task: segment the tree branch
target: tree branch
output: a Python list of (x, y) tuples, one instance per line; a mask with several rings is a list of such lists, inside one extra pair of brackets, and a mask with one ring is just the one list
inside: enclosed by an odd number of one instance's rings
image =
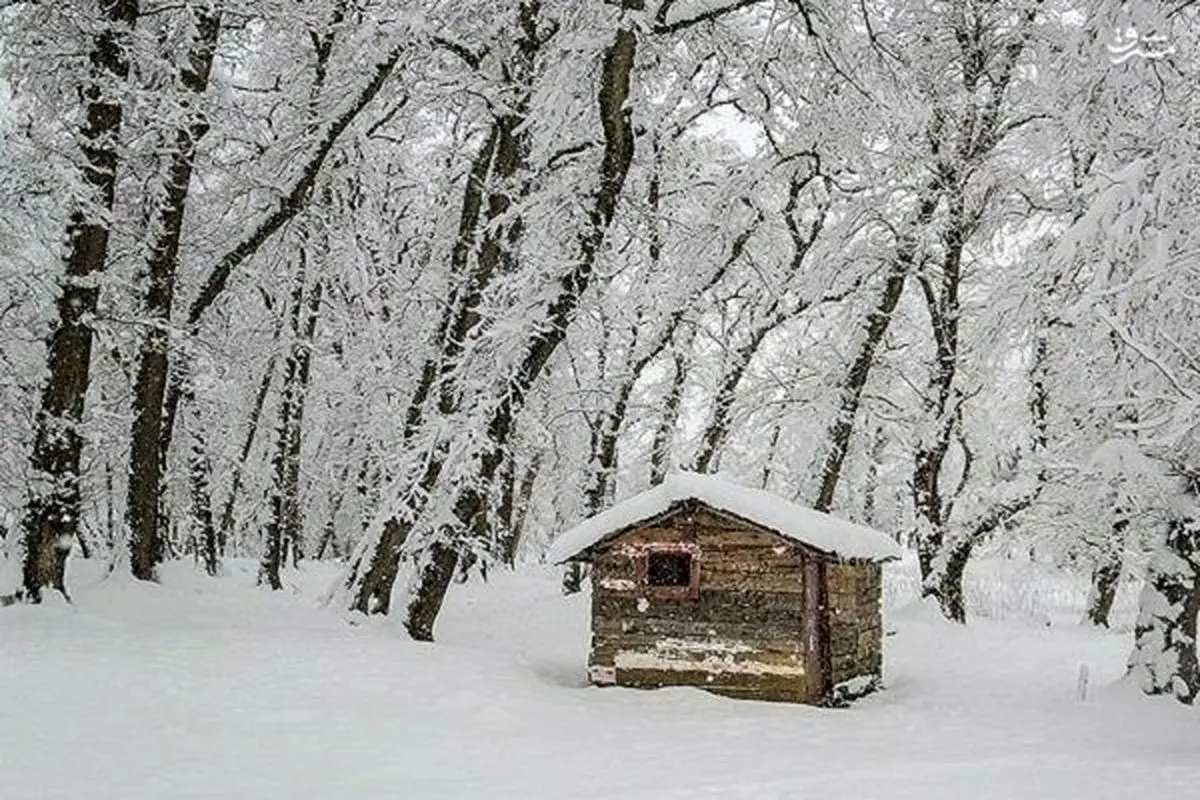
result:
[(341, 135), (379, 92), (397, 64), (404, 47), (398, 45), (383, 61), (376, 65), (372, 79), (359, 93), (352, 103), (335, 118), (302, 169), (300, 176), (286, 195), (277, 198), (276, 207), (250, 234), (225, 255), (211, 271), (200, 292), (189, 308), (186, 323), (188, 328), (194, 328), (224, 290), (233, 271), (256, 252), (275, 233), (305, 207), (323, 164)]
[(434, 36), (431, 41), (439, 47), (451, 53), (459, 58), (473, 70), (479, 70), (482, 60), (482, 56), (476, 53), (464, 45), (441, 36)]
[(553, 154), (546, 160), (546, 169), (555, 169), (560, 162), (570, 157), (587, 151), (597, 146), (600, 143), (593, 141), (587, 141), (568, 146), (561, 149)]
[(974, 521), (971, 525), (967, 526), (962, 540), (973, 546), (981, 542), (994, 531), (1008, 522), (1019, 513), (1031, 507), (1040, 494), (1042, 484), (1038, 484), (1037, 488), (1022, 496), (1006, 503), (1002, 503), (994, 507), (986, 514)]
[(1155, 368), (1179, 395), (1184, 398), (1193, 398), (1193, 393), (1186, 388), (1174, 373), (1161, 359), (1158, 355), (1133, 339), (1131, 335), (1102, 310), (1097, 310), (1098, 315), (1122, 341), (1127, 346)]
[(760, 3), (764, 0), (736, 0), (729, 5), (708, 10), (691, 17), (682, 18), (672, 22), (666, 22), (666, 15), (672, 5), (674, 0), (667, 0), (659, 9), (652, 32), (658, 34), (666, 34), (678, 32), (704, 22), (714, 21), (727, 14), (736, 12)]

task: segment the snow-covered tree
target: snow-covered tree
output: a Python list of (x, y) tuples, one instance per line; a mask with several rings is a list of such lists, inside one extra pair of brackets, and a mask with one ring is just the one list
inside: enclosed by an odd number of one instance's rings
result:
[(1107, 98), (1093, 141), (1096, 161), (1092, 190), (1060, 246), (1079, 269), (1080, 292), (1075, 324), (1092, 337), (1094, 353), (1116, 350), (1120, 358), (1107, 357), (1107, 378), (1115, 396), (1092, 389), (1095, 407), (1115, 409), (1113, 428), (1131, 437), (1141, 454), (1157, 463), (1173, 485), (1156, 510), (1155, 545), (1141, 599), (1129, 672), (1144, 691), (1192, 702), (1200, 692), (1196, 650), (1197, 612), (1200, 608), (1200, 542), (1197, 538), (1197, 497), (1200, 450), (1197, 422), (1200, 405), (1200, 375), (1194, 355), (1200, 351), (1200, 319), (1194, 293), (1200, 284), (1200, 243), (1192, 221), (1197, 213), (1197, 129), (1200, 101), (1194, 88), (1200, 65), (1196, 58), (1198, 10), (1190, 4), (1171, 8), (1150, 4), (1140, 8), (1116, 7), (1097, 18), (1089, 43), (1094, 66), (1093, 94)]

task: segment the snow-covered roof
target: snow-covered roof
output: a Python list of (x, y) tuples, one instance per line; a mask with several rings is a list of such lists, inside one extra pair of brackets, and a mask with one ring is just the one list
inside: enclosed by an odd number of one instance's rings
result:
[(893, 540), (883, 533), (783, 499), (769, 492), (745, 487), (715, 476), (682, 472), (670, 475), (661, 484), (634, 496), (586, 520), (563, 534), (552, 543), (547, 555), (551, 563), (560, 563), (573, 558), (604, 539), (666, 512), (674, 505), (682, 501), (695, 500), (729, 513), (823, 552), (850, 559), (887, 560), (901, 557), (901, 550)]

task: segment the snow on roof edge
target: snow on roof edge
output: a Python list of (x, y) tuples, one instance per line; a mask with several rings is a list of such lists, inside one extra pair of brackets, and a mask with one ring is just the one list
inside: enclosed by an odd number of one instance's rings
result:
[(767, 491), (744, 487), (720, 477), (680, 471), (669, 476), (661, 483), (585, 520), (556, 539), (547, 552), (548, 561), (555, 564), (567, 561), (612, 535), (666, 512), (677, 502), (695, 500), (743, 518), (787, 538), (844, 558), (884, 561), (902, 557), (901, 548), (884, 533), (784, 499)]

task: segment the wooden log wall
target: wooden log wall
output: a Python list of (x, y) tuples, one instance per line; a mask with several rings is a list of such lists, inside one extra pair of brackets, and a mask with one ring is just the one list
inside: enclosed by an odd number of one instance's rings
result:
[[(699, 685), (723, 694), (762, 699), (805, 701), (813, 696), (800, 627), (805, 603), (802, 549), (739, 522), (703, 509), (687, 508), (669, 518), (620, 536), (595, 556), (593, 575), (593, 630), (589, 668), (593, 682), (634, 686)], [(698, 590), (692, 597), (663, 597), (638, 583), (638, 560), (653, 548), (667, 545), (686, 548), (696, 553), (692, 568), (699, 570)]]
[(833, 682), (835, 686), (855, 678), (878, 678), (882, 673), (881, 567), (876, 563), (844, 563), (828, 565), (827, 570)]

